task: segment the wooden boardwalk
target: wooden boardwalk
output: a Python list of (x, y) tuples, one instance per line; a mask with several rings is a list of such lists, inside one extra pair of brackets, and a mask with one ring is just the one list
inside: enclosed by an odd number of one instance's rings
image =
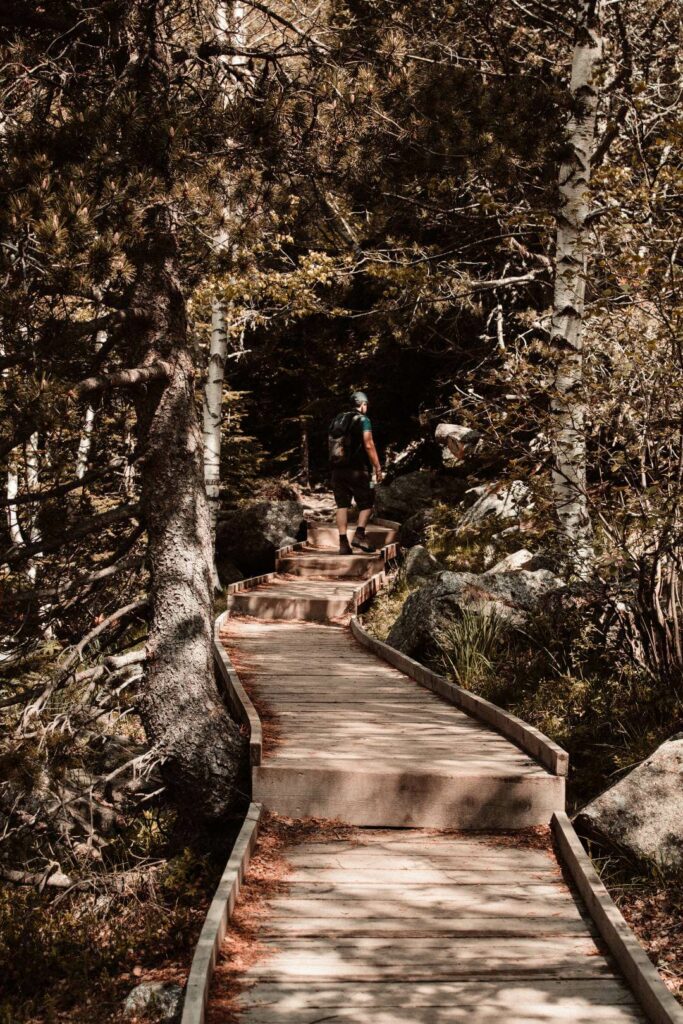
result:
[[(248, 1024), (371, 1024), (599, 1024), (643, 1024), (644, 1019), (612, 963), (602, 952), (584, 910), (565, 883), (551, 851), (502, 845), (498, 836), (447, 836), (416, 830), (366, 830), (350, 839), (294, 845), (285, 851), (289, 867), (281, 892), (267, 900), (257, 938), (262, 955), (238, 978), (237, 1019)], [(209, 1024), (221, 1020), (214, 1013)]]
[[(361, 647), (344, 627), (300, 622), (270, 623), (228, 618), (222, 635), (256, 701), (269, 710), (277, 726), (278, 741), (266, 748), (263, 763), (253, 770), (253, 798), (287, 817), (334, 817), (355, 825), (508, 828), (548, 823), (553, 810), (562, 807), (563, 780), (554, 776), (509, 741), (468, 716)], [(301, 580), (300, 588), (310, 587), (317, 594), (318, 584)]]
[[(239, 972), (228, 962), (218, 969), (234, 976), (240, 995), (225, 1016), (209, 1003), (209, 1020), (215, 1024), (239, 1019), (248, 1024), (366, 1024), (494, 1024), (599, 1024), (633, 1024), (645, 1020), (600, 942), (580, 900), (565, 881), (544, 830), (503, 836), (492, 831), (547, 823), (553, 811), (563, 808), (563, 782), (502, 736), (453, 707), (359, 645), (343, 625), (272, 619), (272, 598), (286, 589), (299, 601), (320, 600), (321, 586), (346, 595), (350, 581), (310, 578), (325, 554), (303, 552), (309, 563), (295, 580), (276, 578), (259, 585), (267, 622), (243, 617), (244, 603), (238, 601), (221, 635), (242, 680), (270, 726), (261, 764), (253, 766), (254, 799), (288, 817), (327, 816), (361, 827), (339, 839), (332, 830), (315, 841), (292, 843), (284, 852), (287, 865), (283, 880), (262, 908), (258, 957)], [(339, 562), (330, 554), (330, 569), (339, 572)]]

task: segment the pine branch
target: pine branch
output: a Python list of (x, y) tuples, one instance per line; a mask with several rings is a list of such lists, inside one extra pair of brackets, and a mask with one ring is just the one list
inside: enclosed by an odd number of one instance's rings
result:
[(102, 477), (111, 470), (121, 467), (126, 460), (119, 457), (100, 469), (93, 469), (84, 474), (82, 478), (73, 480), (67, 483), (58, 485), (45, 491), (36, 491), (18, 495), (12, 498), (6, 498), (0, 499), (0, 507), (7, 507), (11, 505), (32, 504), (60, 497), (93, 481)]
[(139, 517), (140, 509), (138, 504), (129, 503), (103, 513), (85, 522), (70, 528), (68, 533), (56, 540), (47, 542), (42, 540), (25, 546), (13, 545), (4, 552), (0, 558), (0, 564), (6, 564), (13, 568), (35, 555), (51, 553), (59, 550), (67, 544), (72, 543), (104, 528), (129, 519)]
[(154, 381), (167, 379), (171, 376), (172, 368), (170, 363), (160, 360), (145, 366), (125, 369), (84, 379), (70, 391), (70, 395), (77, 399), (94, 392), (118, 388), (133, 387), (147, 384)]

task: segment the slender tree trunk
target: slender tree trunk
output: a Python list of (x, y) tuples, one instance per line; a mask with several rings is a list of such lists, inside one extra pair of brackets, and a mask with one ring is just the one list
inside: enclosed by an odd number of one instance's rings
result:
[(225, 368), (227, 353), (227, 329), (225, 304), (215, 297), (212, 303), (212, 321), (210, 347), (203, 400), (204, 477), (210, 517), (211, 559), (213, 585), (215, 589), (220, 590), (221, 586), (215, 563), (215, 545), (216, 527), (220, 503), (220, 470), (221, 448), (222, 405)]
[[(210, 514), (210, 524), (212, 543), (212, 569), (214, 588), (218, 591), (222, 590), (215, 563), (215, 544), (216, 528), (220, 503), (220, 476), (222, 405), (225, 371), (228, 347), (228, 309), (225, 302), (216, 296), (212, 303), (211, 338), (203, 401), (204, 475)], [(245, 12), (242, 3), (231, 3), (227, 0), (217, 0), (215, 11), (216, 37), (227, 41), (230, 36), (231, 20), (228, 8), (232, 7), (233, 33), (236, 45), (243, 43), (243, 33)], [(223, 102), (227, 104), (235, 84), (226, 68), (231, 64), (237, 64), (241, 58), (225, 58), (218, 63)], [(214, 244), (217, 252), (227, 249), (229, 242), (229, 209), (224, 210), (225, 226), (215, 235)]]
[[(39, 457), (39, 435), (35, 433), (30, 436), (25, 448), (26, 470), (26, 485), (28, 493), (35, 493), (39, 488), (39, 474), (40, 470)], [(38, 513), (38, 507), (34, 506), (32, 510), (29, 531), (29, 543), (33, 545), (41, 541), (40, 529), (37, 521)], [(31, 581), (35, 584), (37, 577), (37, 563), (32, 560), (28, 572)], [(36, 556), (40, 558), (40, 551)]]
[(216, 687), (212, 651), (212, 556), (209, 512), (203, 480), (202, 439), (194, 399), (194, 372), (187, 332), (185, 302), (179, 286), (169, 210), (156, 210), (150, 250), (140, 267), (134, 305), (147, 313), (143, 336), (144, 364), (166, 359), (174, 367), (169, 380), (140, 388), (136, 398), (141, 456), (141, 504), (148, 533), (152, 615), (148, 644), (149, 653), (145, 691), (141, 712), (147, 735), (164, 757), (163, 771), (181, 805), (210, 818), (222, 815), (231, 802), (244, 741), (235, 722), (229, 718)]
[[(87, 470), (91, 447), (92, 447), (92, 439), (96, 415), (95, 409), (93, 405), (89, 405), (86, 411), (84, 419), (77, 453), (75, 474), (77, 479), (82, 479)], [(95, 342), (95, 351), (98, 351), (107, 340), (107, 332), (103, 330), (97, 332)]]
[(18, 518), (18, 506), (11, 503), (14, 498), (16, 498), (19, 492), (19, 478), (18, 467), (15, 453), (11, 452), (8, 458), (7, 483), (6, 492), (9, 503), (7, 507), (7, 522), (11, 540), (14, 545), (23, 546), (24, 540)]
[(573, 112), (567, 128), (567, 153), (559, 172), (560, 201), (556, 245), (556, 268), (551, 338), (556, 369), (551, 407), (554, 423), (555, 466), (553, 484), (557, 515), (568, 542), (574, 570), (581, 577), (589, 574), (593, 556), (591, 523), (586, 492), (586, 448), (585, 427), (586, 411), (583, 393), (583, 328), (587, 259), (587, 238), (586, 221), (589, 211), (588, 187), (592, 154), (594, 150), (596, 112), (598, 96), (596, 81), (602, 50), (600, 31), (600, 0), (584, 0), (574, 46), (570, 88), (573, 101)]

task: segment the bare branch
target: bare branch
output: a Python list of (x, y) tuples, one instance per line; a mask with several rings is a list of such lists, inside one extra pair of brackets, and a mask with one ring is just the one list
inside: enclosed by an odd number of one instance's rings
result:
[(158, 380), (168, 379), (173, 371), (170, 363), (160, 360), (145, 366), (125, 369), (84, 379), (71, 390), (70, 394), (76, 398), (99, 391), (122, 387), (130, 387), (143, 385)]

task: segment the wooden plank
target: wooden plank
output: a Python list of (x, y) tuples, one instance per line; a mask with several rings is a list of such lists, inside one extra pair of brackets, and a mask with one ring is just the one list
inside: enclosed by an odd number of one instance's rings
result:
[[(490, 874), (476, 870), (422, 867), (418, 868), (403, 869), (407, 875), (406, 883), (410, 888), (423, 884), (446, 885), (458, 884), (481, 885), (490, 884)], [(345, 867), (336, 868), (315, 866), (309, 868), (297, 865), (287, 875), (287, 882), (303, 882), (315, 880), (330, 883), (345, 882), (349, 877), (349, 869)], [(370, 867), (354, 867), (351, 873), (355, 884), (389, 884), (395, 888), (402, 882), (394, 876), (401, 870), (396, 868), (380, 870)], [(554, 877), (561, 877), (558, 872), (546, 869), (525, 872), (524, 881), (527, 885), (536, 882), (545, 882)], [(496, 874), (496, 883), (500, 885), (512, 885), (519, 881), (519, 872), (499, 870)]]
[(489, 939), (517, 937), (526, 938), (563, 935), (580, 937), (592, 933), (585, 921), (579, 918), (542, 916), (521, 918), (499, 917), (490, 918), (480, 915), (470, 917), (454, 916), (439, 919), (415, 917), (398, 914), (392, 918), (361, 917), (357, 918), (340, 918), (332, 914), (321, 917), (303, 917), (297, 914), (291, 917), (271, 917), (259, 930), (259, 934), (266, 937), (293, 936), (325, 939), (330, 936), (398, 938), (437, 937), (454, 939), (485, 937)]
[(559, 876), (561, 869), (549, 851), (519, 850), (506, 847), (463, 843), (464, 849), (460, 849), (459, 837), (455, 837), (450, 845), (432, 852), (425, 842), (421, 850), (418, 844), (405, 848), (401, 846), (379, 848), (369, 845), (350, 846), (336, 850), (336, 844), (331, 844), (333, 848), (325, 852), (319, 846), (288, 848), (284, 854), (289, 864), (324, 868), (331, 865), (353, 870), (360, 865), (374, 866), (378, 870), (404, 872), (430, 864), (439, 868), (478, 867), (484, 876), (490, 870), (536, 871), (546, 868)]
[(495, 895), (487, 893), (484, 901), (479, 898), (476, 891), (471, 889), (469, 895), (458, 898), (443, 890), (440, 899), (433, 896), (427, 901), (423, 901), (420, 893), (410, 893), (398, 898), (390, 892), (375, 891), (363, 894), (341, 893), (338, 887), (325, 892), (293, 892), (273, 898), (268, 904), (268, 921), (287, 920), (300, 922), (326, 919), (331, 922), (400, 921), (405, 916), (410, 919), (418, 913), (424, 921), (432, 923), (436, 929), (460, 920), (499, 921), (510, 921), (522, 927), (525, 921), (572, 921), (584, 927), (585, 919), (581, 907), (570, 897), (557, 894), (551, 897), (543, 894), (536, 899), (526, 894), (523, 898), (507, 898), (504, 890)]
[(240, 997), (241, 1006), (265, 1009), (277, 1008), (285, 1020), (289, 1014), (305, 1008), (314, 1010), (344, 1008), (368, 1011), (400, 1007), (405, 1011), (400, 1024), (416, 1019), (412, 1014), (420, 1008), (461, 1008), (467, 1010), (479, 1007), (490, 1007), (498, 1012), (497, 1024), (508, 1024), (507, 1010), (518, 1007), (522, 1010), (550, 1014), (557, 1008), (558, 1017), (550, 1016), (551, 1020), (559, 1019), (568, 1024), (593, 1024), (593, 1020), (612, 1020), (603, 1014), (612, 1008), (633, 1006), (633, 997), (622, 981), (614, 979), (576, 980), (569, 991), (564, 981), (538, 978), (530, 982), (509, 981), (503, 989), (497, 982), (475, 981), (416, 983), (397, 981), (359, 987), (346, 983), (300, 987), (294, 982), (262, 983), (247, 989)]

